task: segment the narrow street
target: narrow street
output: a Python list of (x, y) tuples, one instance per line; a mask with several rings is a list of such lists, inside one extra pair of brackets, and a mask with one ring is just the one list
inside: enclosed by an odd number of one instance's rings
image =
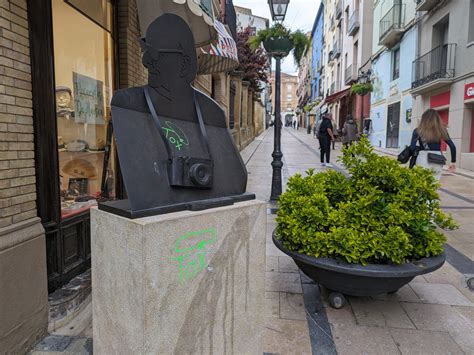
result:
[[(269, 207), (267, 227), (266, 293), (267, 321), (264, 337), (264, 351), (268, 353), (317, 354), (370, 354), (418, 354), (422, 353), (439, 354), (474, 354), (474, 293), (466, 287), (466, 275), (474, 275), (474, 221), (472, 217), (474, 210), (474, 178), (460, 171), (456, 174), (444, 173), (440, 193), (443, 208), (451, 213), (461, 226), (459, 230), (446, 233), (449, 242), (446, 247), (447, 261), (441, 269), (428, 275), (416, 278), (396, 294), (369, 298), (349, 298), (349, 304), (338, 310), (330, 308), (324, 295), (314, 283), (299, 272), (293, 261), (274, 246), (271, 240), (271, 234), (275, 226), (273, 210)], [(241, 153), (249, 173), (248, 190), (257, 194), (257, 198), (267, 201), (270, 195), (272, 169), (270, 164), (273, 147), (273, 129), (269, 128)], [(282, 128), (282, 149), (284, 156), (283, 178), (286, 183), (289, 176), (313, 168), (320, 172), (318, 145), (315, 138), (302, 129), (297, 131), (290, 128)], [(342, 169), (336, 158), (341, 155), (339, 142), (331, 160), (336, 169)]]

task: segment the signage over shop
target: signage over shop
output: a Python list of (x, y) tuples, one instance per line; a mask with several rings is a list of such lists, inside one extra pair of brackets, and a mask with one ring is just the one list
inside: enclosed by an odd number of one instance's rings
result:
[(474, 82), (465, 85), (464, 96), (464, 100), (467, 101), (474, 101)]

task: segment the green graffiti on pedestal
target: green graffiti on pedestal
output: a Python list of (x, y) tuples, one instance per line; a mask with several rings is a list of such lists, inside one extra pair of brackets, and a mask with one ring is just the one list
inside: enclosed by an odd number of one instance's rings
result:
[(196, 231), (189, 232), (176, 239), (175, 246), (175, 256), (171, 259), (178, 262), (180, 282), (184, 282), (193, 278), (208, 266), (208, 262), (206, 256), (208, 247), (216, 241), (217, 236), (215, 227)]

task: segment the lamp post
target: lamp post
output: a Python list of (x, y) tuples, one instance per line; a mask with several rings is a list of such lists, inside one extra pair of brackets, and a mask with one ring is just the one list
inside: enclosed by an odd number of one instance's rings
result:
[[(281, 60), (287, 53), (281, 52), (282, 53), (275, 52), (271, 54), (275, 59), (276, 63), (275, 74), (275, 105), (274, 144), (274, 150), (272, 154), (273, 160), (271, 164), (273, 169), (272, 176), (272, 182), (270, 200), (277, 201), (282, 192), (282, 165), (283, 167), (282, 159), (283, 155), (281, 151), (281, 128), (282, 124), (281, 119)], [(269, 5), (273, 21), (283, 22), (286, 15), (287, 7), (289, 3), (289, 0), (268, 0)]]
[[(371, 82), (371, 77), (372, 73), (371, 69), (368, 69), (365, 71), (360, 70), (358, 75), (357, 82), (362, 84), (366, 84)], [(362, 95), (361, 108), (361, 123), (359, 131), (359, 133), (363, 133), (365, 123), (364, 120), (364, 96), (366, 95)]]

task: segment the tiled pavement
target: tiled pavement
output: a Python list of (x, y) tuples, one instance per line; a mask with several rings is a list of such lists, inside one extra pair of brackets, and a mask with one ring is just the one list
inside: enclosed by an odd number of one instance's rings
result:
[[(385, 295), (372, 298), (349, 298), (348, 305), (338, 310), (330, 308), (322, 290), (299, 271), (293, 261), (274, 246), (271, 240), (271, 233), (275, 226), (274, 215), (269, 214), (267, 219), (266, 270), (266, 302), (267, 316), (264, 334), (264, 351), (268, 353), (289, 354), (337, 354), (382, 354), (474, 354), (474, 291), (467, 290), (464, 274), (474, 274), (474, 179), (464, 176), (446, 173), (442, 177), (441, 203), (461, 224), (460, 230), (447, 233), (449, 246), (448, 262), (436, 272), (417, 278), (394, 295)], [(243, 150), (242, 156), (249, 172), (248, 191), (256, 193), (258, 199), (267, 201), (270, 195), (272, 170), (270, 165), (273, 148), (273, 129), (269, 129)], [(302, 130), (297, 131), (284, 127), (282, 135), (282, 149), (284, 156), (283, 176), (285, 180), (293, 174), (312, 168), (320, 170), (316, 139)], [(62, 348), (65, 352), (89, 354), (92, 329), (90, 323), (79, 337), (59, 338), (71, 344)], [(333, 151), (336, 157), (340, 155), (340, 148)], [(274, 205), (269, 204), (269, 213)], [(35, 354), (51, 353), (39, 351)]]
[[(460, 230), (447, 233), (449, 245), (454, 248), (454, 252), (448, 254), (448, 262), (436, 272), (417, 278), (393, 295), (385, 295), (372, 298), (349, 298), (348, 303), (343, 309), (336, 310), (329, 307), (325, 298), (308, 298), (309, 287), (318, 288), (313, 284), (305, 284), (305, 277), (300, 275), (291, 259), (276, 249), (271, 241), (271, 232), (275, 225), (274, 216), (268, 215), (266, 301), (268, 315), (264, 338), (264, 350), (269, 353), (294, 354), (323, 354), (335, 352), (324, 343), (331, 337), (339, 354), (474, 354), (474, 292), (466, 287), (464, 273), (474, 274), (474, 179), (455, 174), (444, 173), (442, 180), (441, 198), (443, 206), (461, 223)], [(273, 147), (273, 131), (271, 128), (242, 152), (249, 172), (249, 191), (255, 191), (260, 199), (267, 200), (270, 194), (271, 172), (270, 164)], [(320, 171), (316, 139), (302, 130), (297, 131), (284, 127), (282, 135), (282, 149), (284, 156), (284, 178), (312, 167)], [(329, 321), (330, 330), (326, 333), (324, 321)], [(340, 156), (340, 149), (336, 149), (335, 155)], [(324, 312), (326, 317), (318, 317)], [(303, 299), (302, 284), (305, 293)]]

